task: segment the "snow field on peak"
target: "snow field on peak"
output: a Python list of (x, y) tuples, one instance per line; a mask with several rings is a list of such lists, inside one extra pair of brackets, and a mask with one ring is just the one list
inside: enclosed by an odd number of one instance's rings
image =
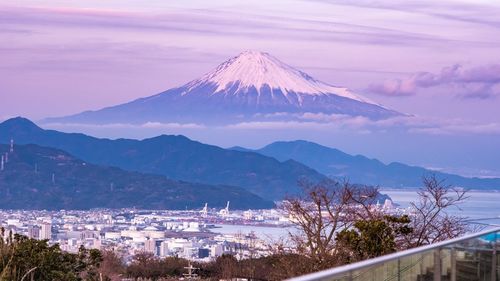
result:
[(202, 85), (209, 84), (215, 84), (217, 87), (214, 93), (225, 93), (230, 86), (237, 84), (238, 86), (235, 92), (243, 91), (251, 87), (255, 87), (260, 95), (260, 90), (264, 85), (268, 85), (272, 89), (280, 89), (286, 97), (289, 93), (313, 95), (335, 95), (367, 103), (376, 104), (368, 99), (352, 93), (346, 88), (332, 86), (317, 80), (306, 74), (280, 61), (274, 57), (266, 53), (254, 51), (245, 51), (239, 55), (228, 60), (220, 65), (213, 71), (204, 75), (200, 79), (192, 81), (187, 85), (189, 89)]

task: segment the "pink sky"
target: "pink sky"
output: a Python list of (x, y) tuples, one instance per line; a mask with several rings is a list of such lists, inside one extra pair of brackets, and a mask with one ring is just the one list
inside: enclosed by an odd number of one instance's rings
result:
[[(460, 63), (465, 70), (500, 63), (500, 5), (485, 1), (421, 2), (407, 1), (397, 4), (386, 1), (356, 1), (354, 6), (348, 1), (231, 1), (87, 1), (9, 1), (0, 4), (0, 41), (5, 42), (0, 48), (0, 89), (3, 107), (0, 117), (22, 115), (37, 119), (52, 116), (63, 115), (107, 106), (156, 93), (198, 77), (226, 59), (248, 49), (265, 51), (325, 82), (350, 87), (381, 103), (401, 111), (426, 116), (430, 115), (488, 121), (500, 121), (500, 114), (495, 114), (500, 102), (496, 89), (482, 95), (472, 96), (463, 91), (482, 91), (480, 86), (444, 83), (431, 87), (414, 89), (411, 95), (377, 95), (372, 87), (399, 79), (410, 79), (415, 72), (439, 73), (443, 69)], [(444, 113), (441, 109), (444, 103), (448, 108)]]
[[(494, 144), (500, 132), (500, 3), (491, 1), (330, 1), (326, 0), (308, 1), (204, 1), (135, 1), (129, 0), (33, 1), (0, 1), (0, 120), (19, 115), (34, 119), (72, 114), (86, 110), (100, 108), (155, 94), (197, 78), (228, 58), (250, 49), (264, 51), (318, 79), (334, 85), (349, 87), (371, 99), (399, 111), (419, 116), (418, 123), (436, 122), (439, 132), (418, 128), (421, 139), (443, 133), (449, 136), (458, 133), (469, 138), (479, 134), (474, 143), (462, 137), (454, 151), (448, 151), (448, 160), (440, 163), (430, 151), (426, 158), (417, 159), (415, 155), (403, 155), (403, 148), (388, 154), (354, 142), (348, 137), (337, 142), (326, 139), (322, 131), (308, 132), (310, 139), (337, 146), (353, 153), (363, 153), (386, 160), (404, 160), (408, 163), (451, 166), (460, 161), (466, 164), (469, 160), (450, 157), (457, 151), (475, 147), (470, 153), (479, 155), (474, 166), (492, 169), (500, 164), (492, 151), (500, 147)], [(224, 140), (214, 139), (203, 131), (176, 131), (201, 140), (222, 145), (235, 145)], [(292, 139), (302, 137), (295, 132), (283, 131), (278, 135), (268, 134), (259, 141), (266, 142), (276, 139)], [(396, 140), (377, 135), (372, 137), (393, 147)], [(239, 144), (257, 146), (265, 143), (244, 143), (250, 139), (245, 131)], [(417, 144), (408, 144), (410, 149), (417, 148)], [(441, 139), (441, 148), (449, 146)], [(109, 130), (104, 128), (100, 133), (105, 135)]]

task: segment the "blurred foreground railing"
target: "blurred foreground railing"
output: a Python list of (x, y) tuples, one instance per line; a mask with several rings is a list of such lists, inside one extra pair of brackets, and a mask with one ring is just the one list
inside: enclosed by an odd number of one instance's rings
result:
[(294, 281), (311, 281), (315, 280), (330, 281), (387, 281), (391, 280), (398, 281), (480, 281), (494, 281), (499, 280), (499, 256), (497, 252), (497, 244), (500, 244), (500, 227), (441, 242), (359, 262), (290, 279)]

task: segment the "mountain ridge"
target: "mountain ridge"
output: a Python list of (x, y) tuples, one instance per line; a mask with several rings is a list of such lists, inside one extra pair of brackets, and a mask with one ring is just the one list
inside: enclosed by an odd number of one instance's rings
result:
[(263, 208), (271, 208), (274, 204), (259, 197), (241, 188), (232, 186), (200, 184), (172, 180), (160, 175), (147, 174), (127, 171), (115, 167), (101, 166), (92, 164), (74, 157), (63, 150), (30, 144), (14, 146), (14, 151), (10, 152), (10, 145), (0, 144), (0, 154), (8, 153), (9, 160), (4, 166), (4, 170), (0, 172), (0, 206), (4, 209), (80, 209), (103, 208), (129, 208), (134, 207), (146, 209), (171, 209), (198, 208), (206, 203), (214, 207), (223, 207), (229, 200), (234, 209)]
[[(124, 139), (101, 139), (77, 133), (64, 133), (53, 130), (33, 130), (35, 124), (27, 119), (17, 118), (0, 123), (0, 142), (8, 143), (12, 137), (16, 143), (24, 144), (30, 143), (62, 149), (83, 160), (91, 163), (118, 167), (126, 170), (163, 175), (173, 179), (199, 183), (239, 186), (268, 200), (276, 200), (281, 199), (287, 194), (295, 194), (299, 192), (298, 180), (305, 178), (312, 180), (320, 180), (326, 178), (313, 169), (295, 161), (280, 162), (274, 158), (265, 156), (255, 152), (240, 152), (228, 150), (215, 146), (193, 141), (183, 136), (164, 135), (142, 140)], [(21, 124), (27, 129), (20, 128)]]
[[(251, 150), (267, 156), (273, 157), (281, 161), (288, 159), (293, 159), (310, 167), (325, 175), (336, 178), (347, 178), (352, 182), (362, 184), (366, 184), (397, 188), (406, 187), (417, 187), (421, 186), (422, 176), (433, 174), (437, 176), (441, 179), (445, 179), (447, 183), (466, 188), (481, 189), (500, 189), (500, 178), (489, 178), (467, 177), (430, 170), (417, 166), (413, 166), (398, 162), (393, 162), (386, 164), (376, 159), (371, 159), (362, 155), (351, 155), (335, 148), (325, 146), (312, 142), (301, 140), (294, 141), (278, 141), (265, 146), (259, 149)], [(236, 148), (241, 150), (246, 148)]]
[[(144, 97), (128, 102), (94, 111), (88, 111), (64, 117), (46, 118), (44, 123), (87, 123), (94, 124), (117, 123), (141, 124), (149, 122), (213, 124), (228, 124), (251, 120), (265, 120), (298, 119), (295, 115), (307, 113), (336, 114), (367, 117), (371, 119), (382, 119), (403, 114), (385, 107), (342, 87), (333, 86), (315, 79), (307, 74), (284, 63), (267, 53), (252, 51), (247, 51), (222, 63), (210, 72), (179, 87), (175, 87), (155, 95)], [(275, 113), (281, 113), (280, 116), (269, 117)]]

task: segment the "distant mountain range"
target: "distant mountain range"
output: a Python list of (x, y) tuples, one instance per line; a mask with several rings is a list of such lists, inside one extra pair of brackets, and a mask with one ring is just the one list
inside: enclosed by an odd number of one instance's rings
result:
[(274, 204), (261, 198), (240, 187), (191, 183), (167, 179), (163, 176), (126, 171), (118, 168), (94, 165), (78, 159), (61, 150), (31, 144), (29, 145), (15, 145), (14, 152), (9, 152), (9, 145), (0, 145), (0, 153), (5, 156), (8, 152), (8, 161), (4, 165), (4, 170), (0, 172), (0, 209), (74, 209), (135, 207), (145, 209), (170, 209), (199, 208), (206, 202), (212, 207), (225, 207), (226, 201), (230, 201), (232, 209), (263, 208), (271, 208)]
[[(241, 148), (226, 149), (193, 141), (183, 136), (163, 136), (142, 140), (120, 139), (115, 140), (94, 138), (83, 134), (67, 133), (42, 129), (27, 119), (18, 117), (0, 123), (0, 143), (8, 143), (13, 137), (17, 153), (28, 151), (18, 160), (19, 175), (8, 171), (16, 160), (11, 158), (0, 184), (0, 204), (14, 208), (23, 206), (31, 200), (40, 199), (32, 208), (82, 208), (95, 196), (103, 199), (88, 206), (104, 207), (135, 206), (139, 208), (176, 208), (195, 207), (207, 202), (213, 206), (221, 206), (228, 200), (237, 208), (255, 208), (272, 206), (271, 200), (279, 200), (302, 191), (297, 183), (301, 178), (316, 181), (331, 177), (347, 179), (352, 183), (399, 188), (421, 186), (422, 176), (433, 173), (450, 184), (473, 189), (500, 189), (500, 179), (467, 178), (428, 170), (399, 163), (385, 164), (377, 160), (358, 155), (352, 156), (341, 151), (305, 141), (277, 142), (257, 150)], [(34, 172), (34, 162), (38, 163), (39, 179)], [(35, 144), (54, 148), (18, 145), (20, 144)], [(55, 176), (56, 188), (51, 181), (52, 172)], [(7, 151), (4, 144), (0, 151)], [(10, 197), (18, 191), (17, 197)], [(111, 192), (111, 185), (116, 192)], [(387, 198), (381, 195), (380, 200)], [(83, 193), (77, 195), (78, 190)]]
[(12, 137), (16, 144), (36, 144), (61, 149), (83, 160), (94, 164), (118, 167), (125, 170), (162, 175), (178, 180), (217, 185), (228, 185), (241, 187), (268, 200), (277, 200), (282, 199), (288, 194), (296, 194), (301, 191), (297, 184), (300, 179), (305, 178), (314, 181), (324, 179), (324, 175), (294, 160), (288, 160), (281, 162), (271, 157), (265, 156), (255, 152), (244, 152), (229, 150), (193, 141), (183, 136), (169, 136), (165, 135), (143, 140), (119, 139), (115, 140), (94, 138), (83, 134), (67, 133), (42, 129), (29, 120), (20, 117), (7, 120), (0, 124), (0, 143), (8, 143)]
[(288, 65), (266, 53), (254, 51), (247, 51), (222, 63), (214, 70), (180, 87), (171, 89), (156, 95), (139, 99), (126, 103), (94, 111), (88, 111), (66, 117), (50, 118), (43, 122), (104, 124), (108, 123), (119, 123), (140, 124), (149, 122), (218, 124), (235, 123), (252, 120), (288, 120), (300, 118), (304, 113), (315, 114), (337, 114), (367, 117), (371, 119), (382, 119), (402, 114), (354, 93), (346, 88), (333, 86), (317, 80), (307, 74)]
[(500, 178), (469, 178), (456, 175), (429, 170), (421, 167), (411, 166), (396, 162), (385, 164), (376, 159), (370, 159), (364, 156), (360, 155), (353, 156), (336, 149), (305, 141), (296, 141), (284, 142), (280, 141), (271, 144), (257, 150), (252, 150), (240, 147), (231, 148), (235, 150), (248, 152), (252, 151), (275, 158), (280, 161), (294, 160), (304, 164), (330, 177), (341, 178), (346, 178), (356, 183), (398, 188), (405, 187), (417, 187), (421, 186), (423, 175), (435, 174), (439, 179), (445, 179), (447, 183), (462, 187), (474, 189), (500, 189)]

